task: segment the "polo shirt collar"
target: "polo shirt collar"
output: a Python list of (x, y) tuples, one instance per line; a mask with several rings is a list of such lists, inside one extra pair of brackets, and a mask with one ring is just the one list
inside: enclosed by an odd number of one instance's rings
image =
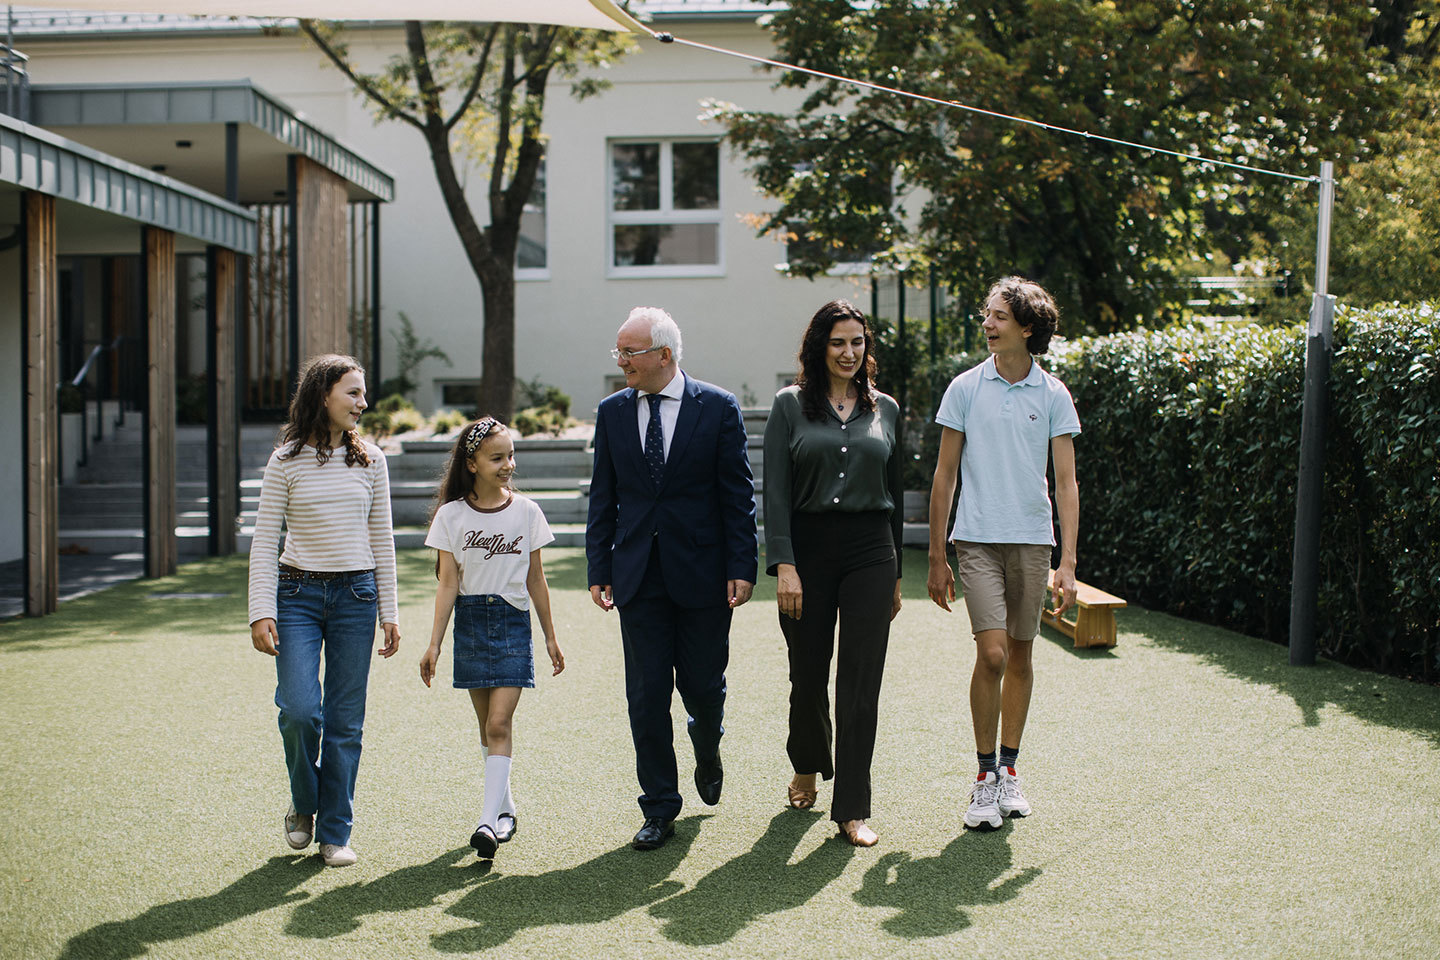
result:
[[(1032, 356), (1030, 368), (1026, 377), (1010, 386), (1039, 386), (1043, 384), (1043, 371), (1038, 363)], [(998, 372), (994, 356), (989, 356), (982, 366), (982, 375), (987, 379), (997, 379), (1007, 383)]]

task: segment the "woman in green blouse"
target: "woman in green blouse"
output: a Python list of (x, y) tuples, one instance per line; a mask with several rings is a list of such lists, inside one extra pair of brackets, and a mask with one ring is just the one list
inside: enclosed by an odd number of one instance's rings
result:
[[(876, 734), (879, 693), (891, 621), (901, 608), (900, 559), (902, 523), (897, 403), (873, 387), (876, 363), (870, 349), (874, 341), (863, 314), (846, 300), (834, 300), (819, 308), (802, 337), (796, 383), (777, 392), (766, 428), (763, 460), (767, 572), (778, 577), (779, 622), (788, 647), (791, 689), (787, 750), (796, 774), (789, 785), (789, 805), (806, 810), (817, 800), (816, 776), (836, 780), (831, 815), (842, 837), (857, 846), (871, 846), (879, 839), (865, 821), (871, 816), (870, 768)], [(833, 764), (828, 684), (830, 660), (836, 648), (836, 617), (839, 621)]]

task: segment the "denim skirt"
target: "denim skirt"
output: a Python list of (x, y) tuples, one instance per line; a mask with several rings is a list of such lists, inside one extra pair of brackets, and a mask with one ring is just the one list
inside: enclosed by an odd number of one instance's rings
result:
[(516, 608), (499, 595), (461, 595), (456, 598), (454, 613), (453, 643), (454, 655), (453, 686), (460, 689), (534, 686), (534, 665), (530, 611)]

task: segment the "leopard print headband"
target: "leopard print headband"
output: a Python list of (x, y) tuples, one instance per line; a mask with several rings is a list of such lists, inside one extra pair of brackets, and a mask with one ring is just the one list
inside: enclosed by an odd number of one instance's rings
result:
[(473, 455), (490, 431), (499, 425), (498, 421), (491, 417), (485, 417), (474, 424), (469, 431), (464, 441), (466, 456)]

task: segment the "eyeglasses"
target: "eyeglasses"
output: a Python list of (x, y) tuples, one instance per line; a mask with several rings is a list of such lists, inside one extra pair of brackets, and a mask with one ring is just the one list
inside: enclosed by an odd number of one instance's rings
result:
[(635, 357), (650, 353), (659, 350), (666, 348), (662, 345), (634, 351), (616, 348), (611, 348), (610, 353), (612, 359), (630, 361)]

